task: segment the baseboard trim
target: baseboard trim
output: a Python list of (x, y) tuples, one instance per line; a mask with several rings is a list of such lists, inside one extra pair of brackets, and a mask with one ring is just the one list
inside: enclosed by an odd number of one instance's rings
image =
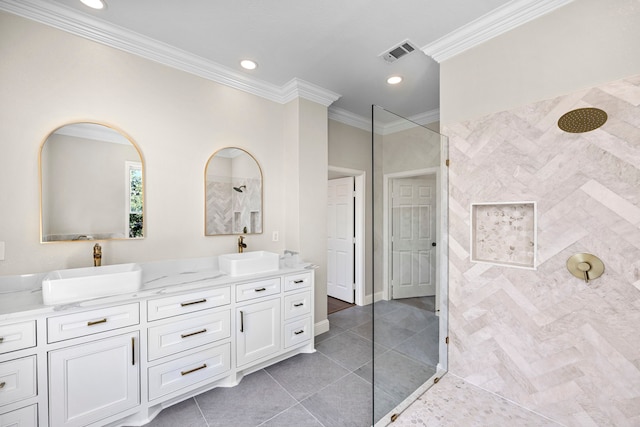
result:
[(325, 319), (325, 320), (315, 323), (314, 328), (314, 335), (316, 336), (329, 331), (330, 329), (330, 324), (328, 319)]

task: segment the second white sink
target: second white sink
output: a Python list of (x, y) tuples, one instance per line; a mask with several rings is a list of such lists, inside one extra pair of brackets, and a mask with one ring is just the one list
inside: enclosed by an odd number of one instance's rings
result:
[(225, 254), (218, 257), (219, 268), (222, 272), (231, 276), (238, 276), (275, 271), (279, 269), (279, 254), (263, 251), (251, 251), (249, 252)]
[(43, 301), (45, 305), (53, 305), (62, 304), (137, 291), (141, 284), (141, 269), (139, 265), (134, 263), (93, 267), (58, 270), (48, 273), (42, 281)]

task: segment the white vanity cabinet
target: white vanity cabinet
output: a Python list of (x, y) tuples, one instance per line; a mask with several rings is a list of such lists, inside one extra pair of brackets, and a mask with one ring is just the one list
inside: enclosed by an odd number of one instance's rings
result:
[(37, 380), (36, 331), (36, 324), (34, 320), (19, 322), (12, 322), (0, 325), (0, 427), (37, 427), (37, 407), (36, 400), (38, 395)]
[(115, 427), (147, 424), (164, 408), (217, 387), (234, 387), (246, 375), (301, 353), (314, 353), (314, 309), (313, 270), (290, 269), (241, 277), (230, 277), (216, 273), (185, 282), (186, 275), (167, 276), (165, 287), (152, 286), (137, 293), (54, 307), (40, 306), (31, 312), (9, 311), (0, 323), (0, 427)]
[[(123, 328), (139, 325), (139, 303), (135, 303), (115, 306), (47, 318), (47, 338), (49, 343), (64, 341), (64, 347), (48, 350), (49, 419), (51, 426), (80, 427), (99, 421), (140, 405), (140, 359), (139, 354), (140, 332), (136, 331), (113, 335)], [(85, 338), (80, 342), (74, 341), (78, 338)]]
[(134, 332), (77, 345), (49, 352), (49, 411), (50, 425), (74, 427), (87, 425), (137, 406), (140, 402), (139, 363), (138, 349), (139, 333)]
[(148, 383), (148, 399), (152, 404), (216, 380), (230, 373), (232, 368), (230, 339), (231, 335), (231, 286), (224, 286), (178, 295), (149, 300), (147, 304), (148, 327), (147, 333)]

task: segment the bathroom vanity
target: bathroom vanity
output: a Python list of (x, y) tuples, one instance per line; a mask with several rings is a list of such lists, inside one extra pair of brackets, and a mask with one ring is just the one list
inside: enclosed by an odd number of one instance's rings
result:
[(314, 271), (309, 265), (300, 264), (270, 272), (233, 277), (219, 271), (216, 259), (195, 259), (142, 264), (142, 285), (138, 291), (55, 306), (43, 305), (41, 289), (34, 288), (20, 289), (0, 294), (0, 427), (9, 426), (101, 426), (142, 425), (150, 421), (164, 408), (215, 387), (237, 385), (245, 375), (300, 353), (314, 353)]

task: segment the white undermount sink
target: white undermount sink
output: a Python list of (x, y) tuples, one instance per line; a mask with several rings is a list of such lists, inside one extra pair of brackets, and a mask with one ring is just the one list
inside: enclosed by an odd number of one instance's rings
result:
[(141, 270), (140, 265), (133, 263), (94, 267), (59, 270), (48, 273), (42, 281), (43, 300), (45, 305), (53, 305), (62, 304), (137, 291), (141, 284)]
[(279, 269), (279, 254), (263, 251), (251, 251), (249, 252), (225, 254), (218, 257), (219, 269), (224, 273), (230, 276), (238, 276), (276, 271)]

